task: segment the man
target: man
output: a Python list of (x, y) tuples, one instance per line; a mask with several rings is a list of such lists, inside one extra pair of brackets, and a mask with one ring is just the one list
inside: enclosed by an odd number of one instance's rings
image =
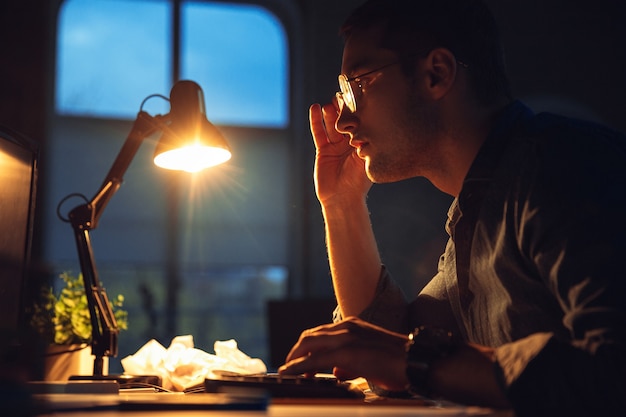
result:
[[(315, 172), (316, 191), (325, 220), (328, 252), (339, 315), (335, 323), (305, 331), (279, 371), (285, 374), (312, 373), (332, 368), (339, 379), (365, 376), (372, 385), (387, 391), (404, 391), (471, 404), (513, 408), (518, 416), (563, 415), (625, 415), (626, 269), (626, 138), (603, 127), (547, 114), (534, 115), (526, 106), (510, 97), (496, 26), (490, 13), (479, 0), (371, 0), (354, 12), (342, 28), (345, 41), (340, 90), (332, 104), (310, 107), (311, 128), (317, 150)], [(382, 264), (369, 220), (366, 197), (372, 182), (387, 183), (417, 176), (426, 177), (439, 189), (455, 197), (446, 226), (450, 238), (435, 276), (412, 303), (408, 303)]]

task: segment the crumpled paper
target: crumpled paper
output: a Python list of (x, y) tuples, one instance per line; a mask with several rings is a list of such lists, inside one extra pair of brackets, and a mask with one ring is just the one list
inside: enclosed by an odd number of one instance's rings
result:
[(157, 375), (161, 377), (163, 388), (175, 391), (183, 391), (187, 388), (203, 383), (205, 378), (211, 378), (214, 371), (226, 371), (247, 374), (265, 373), (268, 369), (262, 360), (250, 357), (238, 349), (237, 342), (233, 339), (222, 341), (215, 341), (214, 346), (215, 354), (208, 353), (194, 347), (192, 335), (176, 336), (167, 349), (157, 341), (153, 339), (148, 342), (133, 355), (128, 356), (121, 360), (122, 365), (125, 373), (133, 375)]

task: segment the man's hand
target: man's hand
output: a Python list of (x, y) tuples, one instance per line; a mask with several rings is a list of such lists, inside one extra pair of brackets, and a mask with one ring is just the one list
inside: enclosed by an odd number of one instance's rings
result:
[(381, 262), (369, 217), (369, 211), (366, 205), (366, 195), (372, 185), (366, 174), (364, 161), (357, 156), (354, 147), (350, 146), (350, 138), (336, 130), (335, 126), (338, 116), (336, 100), (321, 107), (318, 103), (310, 107), (310, 126), (316, 148), (315, 175), (315, 189), (322, 208), (326, 229), (326, 240), (334, 290), (343, 317), (359, 315), (373, 299), (381, 271)]
[(280, 374), (312, 374), (332, 369), (336, 377), (341, 380), (363, 377), (378, 386), (391, 391), (402, 391), (408, 383), (405, 373), (406, 356), (405, 347), (408, 340), (407, 336), (392, 332), (357, 318), (349, 318), (339, 323), (320, 326), (303, 332), (298, 341), (286, 358), (286, 364), (279, 369)]
[(338, 112), (335, 102), (322, 106), (315, 104), (310, 107), (310, 126), (316, 148), (315, 177), (315, 185), (318, 198), (322, 204), (329, 202), (335, 198), (346, 201), (356, 198), (361, 198), (368, 193), (371, 184), (365, 172), (364, 163), (356, 154), (354, 149), (349, 143), (349, 137), (338, 132), (335, 128)]
[[(338, 379), (344, 380), (362, 377), (377, 386), (390, 391), (402, 391), (408, 386), (406, 374), (406, 350), (407, 336), (389, 331), (354, 317), (335, 324), (323, 325), (303, 332), (298, 341), (287, 356), (285, 364), (278, 369), (280, 374), (313, 374), (331, 369)], [(494, 349), (471, 344), (461, 344), (454, 354), (432, 364), (429, 381), (432, 391), (452, 401), (467, 404), (474, 404), (491, 407), (506, 408), (510, 406), (496, 373)]]

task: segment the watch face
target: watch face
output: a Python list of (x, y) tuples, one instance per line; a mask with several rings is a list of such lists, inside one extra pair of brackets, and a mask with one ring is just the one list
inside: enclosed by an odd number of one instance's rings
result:
[(429, 361), (438, 357), (447, 355), (454, 346), (452, 337), (452, 333), (444, 329), (433, 327), (423, 327), (417, 328), (409, 337), (410, 341), (409, 351), (408, 349), (409, 356), (421, 357)]
[(431, 364), (435, 361), (448, 355), (454, 350), (455, 346), (451, 332), (440, 328), (424, 326), (416, 329), (409, 336), (409, 341), (407, 345), (407, 361), (406, 374), (410, 384), (409, 391), (415, 394), (429, 396), (428, 381), (428, 375)]

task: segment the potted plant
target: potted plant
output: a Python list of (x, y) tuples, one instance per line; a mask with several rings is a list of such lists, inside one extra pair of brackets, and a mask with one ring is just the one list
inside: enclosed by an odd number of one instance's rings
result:
[[(60, 274), (60, 279), (64, 282), (64, 286), (56, 294), (52, 287), (43, 288), (40, 298), (33, 307), (31, 319), (31, 325), (48, 345), (44, 375), (46, 380), (64, 380), (71, 375), (90, 375), (93, 367), (93, 358), (89, 347), (92, 335), (92, 326), (82, 274), (74, 275), (68, 272)], [(128, 312), (122, 309), (124, 296), (120, 294), (110, 300), (116, 321), (119, 329), (125, 331), (128, 327)]]

